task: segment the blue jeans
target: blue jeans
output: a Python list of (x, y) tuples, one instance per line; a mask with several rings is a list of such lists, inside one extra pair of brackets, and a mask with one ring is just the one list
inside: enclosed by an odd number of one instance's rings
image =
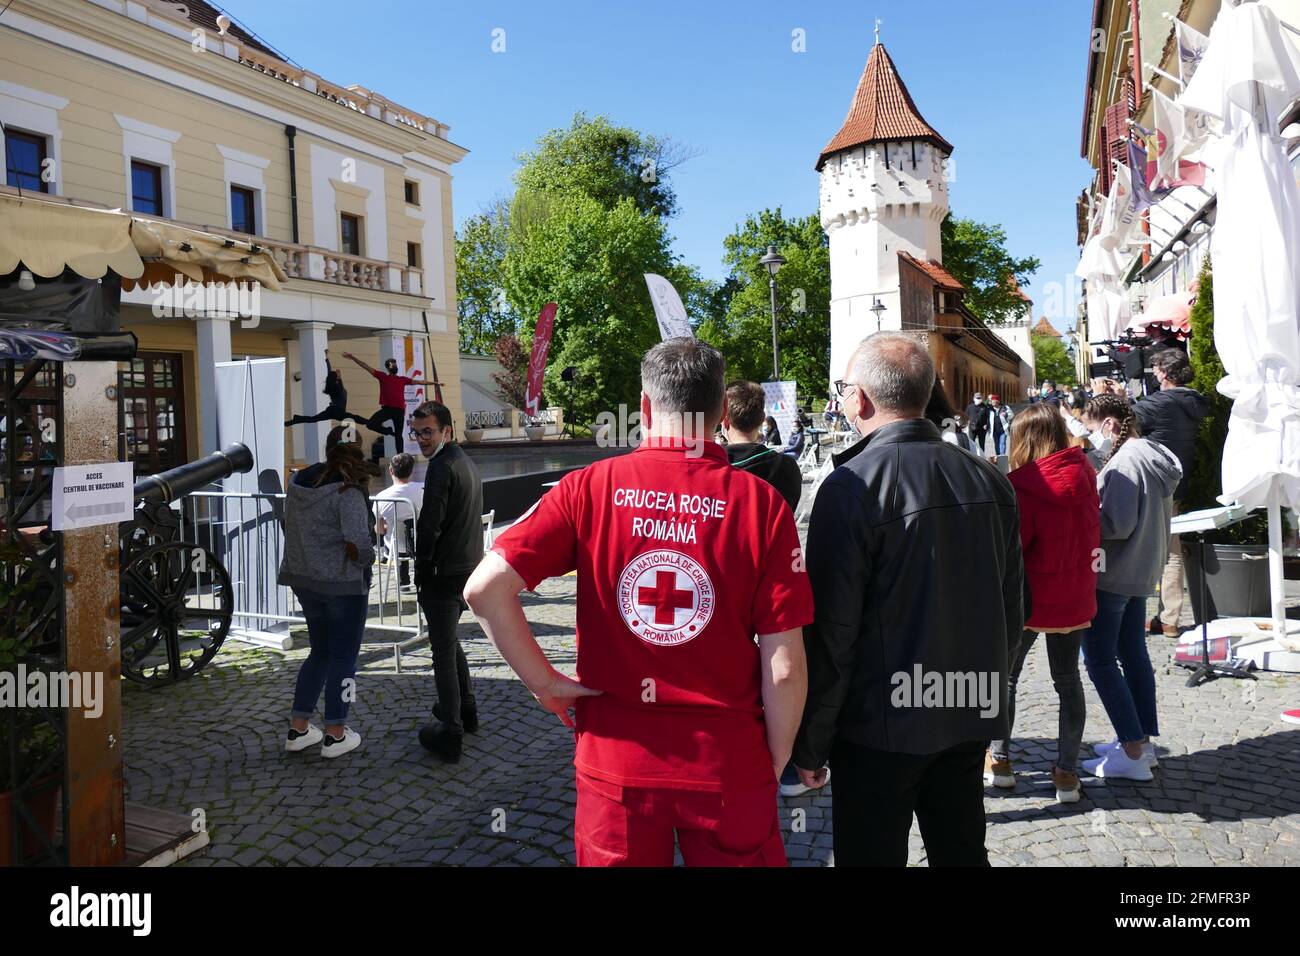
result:
[(1007, 455), (1008, 437), (1008, 433), (1004, 431), (995, 435), (996, 454), (1001, 455)]
[(1097, 590), (1097, 614), (1082, 640), (1086, 669), (1120, 741), (1130, 743), (1158, 735), (1154, 673), (1146, 646), (1145, 596), (1133, 597)]
[[(324, 721), (328, 725), (345, 723), (350, 701), (355, 699), (355, 670), (366, 619), (368, 600), (367, 594), (329, 594), (294, 588), (294, 593), (301, 605), (309, 632), (310, 652), (300, 669), (295, 688), (292, 717), (309, 719), (313, 716), (323, 689), (325, 693)], [(344, 680), (354, 681), (347, 694), (344, 688)]]

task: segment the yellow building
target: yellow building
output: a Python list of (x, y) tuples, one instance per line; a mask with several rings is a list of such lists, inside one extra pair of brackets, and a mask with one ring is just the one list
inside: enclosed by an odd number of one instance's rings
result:
[[(140, 355), (123, 380), (124, 423), (140, 474), (160, 470), (215, 448), (214, 363), (246, 356), (286, 358), (286, 412), (312, 414), (324, 408), (325, 349), (349, 390), (348, 409), (369, 414), (378, 408), (378, 383), (341, 354), (347, 350), (378, 369), (386, 357), (403, 358), (427, 342), (459, 429), (463, 425), (458, 367), (451, 169), (467, 152), (449, 140), (447, 126), (359, 86), (342, 87), (295, 65), (201, 0), (14, 0), (0, 19), (0, 120), (4, 125), (7, 190), (42, 191), (75, 204), (120, 208), (255, 241), (270, 250), (290, 278), (281, 292), (258, 290), (253, 318), (168, 313), (165, 307), (185, 304), (143, 288), (122, 294), (121, 325), (139, 337)], [(299, 463), (320, 457), (329, 421), (286, 430), (286, 461)]]

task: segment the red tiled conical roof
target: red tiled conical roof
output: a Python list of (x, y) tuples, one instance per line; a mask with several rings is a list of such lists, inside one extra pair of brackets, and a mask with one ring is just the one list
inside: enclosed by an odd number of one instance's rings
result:
[(848, 114), (840, 130), (821, 152), (816, 167), (819, 171), (829, 156), (839, 151), (882, 140), (923, 139), (930, 141), (950, 155), (954, 148), (922, 117), (883, 44), (877, 43), (873, 48), (861, 77)]
[(1061, 335), (1048, 320), (1046, 316), (1042, 316), (1038, 324), (1031, 330), (1035, 334), (1046, 335), (1059, 338)]

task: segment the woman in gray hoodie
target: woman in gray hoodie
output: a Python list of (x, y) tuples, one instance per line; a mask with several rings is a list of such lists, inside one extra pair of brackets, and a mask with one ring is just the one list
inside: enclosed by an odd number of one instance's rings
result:
[(1084, 419), (1091, 431), (1111, 440), (1111, 451), (1098, 475), (1102, 551), (1097, 582), (1097, 614), (1082, 641), (1086, 668), (1116, 733), (1116, 741), (1095, 747), (1099, 759), (1082, 762), (1084, 770), (1097, 776), (1150, 781), (1156, 760), (1151, 738), (1158, 735), (1154, 674), (1146, 646), (1145, 607), (1148, 596), (1153, 593), (1167, 557), (1173, 494), (1183, 474), (1177, 457), (1164, 446), (1140, 437), (1140, 428), (1129, 401), (1122, 396), (1108, 393), (1094, 396), (1085, 406)]
[[(310, 652), (299, 671), (285, 750), (295, 753), (321, 742), (321, 756), (332, 759), (359, 747), (361, 736), (346, 725), (349, 702), (355, 698), (346, 684), (355, 680), (355, 668), (366, 620), (374, 547), (367, 480), (379, 471), (365, 459), (360, 444), (346, 439), (354, 427), (340, 425), (331, 430), (326, 441), (326, 459), (297, 473), (288, 485), (285, 516), (285, 544), (278, 583), (291, 587), (303, 610), (309, 632)], [(324, 690), (324, 732), (309, 723)]]

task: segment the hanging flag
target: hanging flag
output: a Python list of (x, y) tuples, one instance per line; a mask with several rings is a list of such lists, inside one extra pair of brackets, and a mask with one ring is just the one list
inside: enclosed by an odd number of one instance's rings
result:
[(531, 354), (529, 364), (525, 411), (530, 417), (539, 415), (543, 378), (548, 350), (552, 335), (557, 307), (556, 303), (551, 302), (544, 305), (539, 315), (533, 337)]
[(1131, 137), (1128, 146), (1129, 168), (1138, 172), (1132, 178), (1135, 211), (1139, 213), (1154, 205), (1169, 194), (1169, 190), (1155, 190), (1149, 185), (1154, 177), (1155, 163), (1149, 161), (1147, 150), (1140, 145), (1137, 137)]
[(1132, 177), (1128, 166), (1117, 163), (1100, 235), (1102, 248), (1115, 249), (1124, 245), (1136, 229), (1139, 217), (1134, 201)]
[(1209, 44), (1209, 38), (1181, 21), (1175, 19), (1180, 75), (1184, 87), (1190, 82)]
[(678, 337), (693, 337), (686, 311), (678, 293), (669, 281), (656, 274), (644, 274), (659, 327), (662, 339)]
[(1171, 188), (1178, 185), (1203, 185), (1205, 168), (1203, 164), (1185, 161), (1185, 157), (1201, 149), (1213, 134), (1213, 125), (1210, 117), (1201, 111), (1187, 109), (1152, 87), (1154, 124), (1156, 128), (1149, 140), (1159, 148), (1151, 150), (1156, 169), (1155, 174), (1149, 181), (1154, 186), (1159, 185)]

